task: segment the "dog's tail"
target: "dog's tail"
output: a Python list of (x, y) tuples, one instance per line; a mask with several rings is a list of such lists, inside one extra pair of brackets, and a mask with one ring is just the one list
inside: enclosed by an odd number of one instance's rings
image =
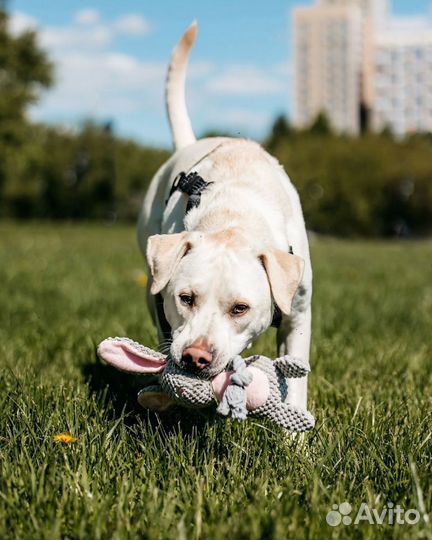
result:
[(187, 110), (185, 96), (185, 79), (189, 56), (197, 34), (197, 25), (194, 21), (183, 35), (173, 52), (167, 75), (166, 84), (166, 104), (168, 116), (175, 147), (176, 150), (184, 147), (195, 142), (196, 140)]

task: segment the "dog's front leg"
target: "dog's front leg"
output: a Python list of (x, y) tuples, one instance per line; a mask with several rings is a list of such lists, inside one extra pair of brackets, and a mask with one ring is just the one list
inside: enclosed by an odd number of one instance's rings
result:
[[(277, 338), (278, 352), (280, 356), (288, 354), (309, 362), (311, 331), (311, 287), (305, 288), (302, 284), (294, 300), (292, 313), (288, 316), (284, 316), (277, 333)], [(288, 379), (288, 403), (299, 407), (306, 408), (307, 404), (307, 376), (300, 378)]]

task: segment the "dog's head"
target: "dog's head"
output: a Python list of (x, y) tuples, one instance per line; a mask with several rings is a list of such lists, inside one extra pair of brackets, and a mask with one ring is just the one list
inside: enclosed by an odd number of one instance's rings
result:
[(149, 238), (147, 248), (147, 259), (152, 275), (151, 294), (162, 293), (166, 318), (172, 330), (171, 356), (179, 366), (201, 371), (204, 376), (213, 376), (222, 371), (233, 356), (240, 353), (271, 325), (275, 302), (283, 313), (289, 314), (292, 300), (302, 276), (304, 263), (301, 258), (273, 248), (265, 253), (258, 253), (250, 247), (237, 230), (227, 230), (212, 234), (193, 232), (153, 236)]

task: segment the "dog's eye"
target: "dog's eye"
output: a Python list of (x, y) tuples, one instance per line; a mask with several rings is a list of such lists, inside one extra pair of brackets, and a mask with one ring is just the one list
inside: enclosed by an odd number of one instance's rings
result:
[(248, 311), (249, 310), (249, 306), (246, 304), (238, 303), (240, 304), (236, 304), (231, 308), (230, 313), (231, 315), (236, 316), (242, 315)]
[(192, 307), (194, 304), (194, 302), (195, 298), (193, 294), (189, 294), (183, 293), (179, 295), (180, 301), (185, 305)]

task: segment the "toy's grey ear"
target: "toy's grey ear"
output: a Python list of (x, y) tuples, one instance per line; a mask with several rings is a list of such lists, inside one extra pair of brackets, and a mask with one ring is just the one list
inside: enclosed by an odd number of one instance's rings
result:
[(157, 412), (161, 412), (166, 410), (172, 406), (175, 405), (175, 401), (165, 393), (160, 385), (154, 385), (143, 388), (139, 393), (138, 396), (138, 403), (143, 407), (150, 410)]
[(281, 372), (285, 377), (290, 378), (297, 378), (306, 376), (309, 373), (310, 369), (309, 363), (299, 358), (291, 357), (290, 355), (286, 355), (275, 360), (274, 364)]
[(166, 367), (166, 359), (165, 355), (144, 346), (128, 338), (116, 338), (107, 338), (99, 344), (97, 351), (98, 356), (103, 360), (117, 369), (131, 373), (142, 374), (149, 374), (160, 373)]

